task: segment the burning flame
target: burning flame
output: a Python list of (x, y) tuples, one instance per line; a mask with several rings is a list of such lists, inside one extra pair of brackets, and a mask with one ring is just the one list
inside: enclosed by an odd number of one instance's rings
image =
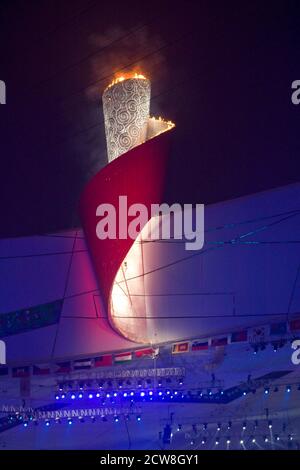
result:
[(171, 128), (175, 127), (175, 123), (169, 120), (166, 120), (159, 116), (160, 117), (150, 117), (149, 120), (157, 123), (164, 124), (167, 126), (167, 129), (162, 130), (163, 133), (166, 130), (173, 129)]
[(113, 81), (106, 87), (109, 88), (114, 85), (125, 80), (134, 78), (135, 79), (142, 79), (146, 80), (147, 78), (143, 75), (138, 73), (134, 73), (130, 72), (132, 73), (125, 73), (113, 79)]

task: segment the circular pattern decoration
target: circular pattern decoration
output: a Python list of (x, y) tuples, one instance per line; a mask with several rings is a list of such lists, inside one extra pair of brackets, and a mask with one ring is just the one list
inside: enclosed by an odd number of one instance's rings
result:
[(130, 78), (123, 81), (119, 82), (105, 90), (102, 97), (108, 154), (108, 160), (111, 161), (136, 146), (143, 143), (146, 140), (147, 126), (150, 108), (150, 83), (148, 79), (134, 78)]

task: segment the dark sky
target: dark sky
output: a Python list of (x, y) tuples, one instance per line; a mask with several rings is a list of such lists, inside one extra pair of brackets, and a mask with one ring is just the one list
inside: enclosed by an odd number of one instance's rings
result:
[(115, 72), (126, 66), (143, 71), (152, 81), (152, 112), (174, 120), (177, 124), (167, 187), (167, 201), (211, 203), (299, 181), (299, 138), (300, 108), (291, 103), (291, 82), (300, 78), (300, 10), (298, 1), (219, 1), (146, 2), (142, 1), (42, 0), (10, 0), (0, 2), (0, 79), (7, 83), (7, 105), (0, 105), (0, 154), (1, 160), (0, 183), (0, 237), (50, 232), (78, 225), (77, 202), (84, 183), (106, 163), (101, 93)]

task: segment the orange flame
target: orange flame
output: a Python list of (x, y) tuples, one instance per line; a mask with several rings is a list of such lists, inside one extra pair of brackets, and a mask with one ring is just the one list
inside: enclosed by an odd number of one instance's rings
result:
[(116, 77), (113, 80), (107, 87), (108, 88), (116, 84), (125, 80), (134, 78), (137, 79), (142, 79), (146, 80), (147, 79), (144, 75), (134, 72), (131, 72), (127, 73), (123, 73), (123, 74)]

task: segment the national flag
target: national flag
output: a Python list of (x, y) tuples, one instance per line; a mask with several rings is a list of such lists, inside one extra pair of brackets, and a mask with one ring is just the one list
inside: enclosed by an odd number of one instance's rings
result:
[(209, 342), (207, 341), (196, 341), (192, 343), (192, 348), (191, 346), (192, 351), (196, 351), (207, 350), (209, 346)]
[(71, 362), (69, 361), (65, 362), (56, 363), (54, 369), (55, 369), (55, 373), (69, 373), (71, 370)]
[(180, 343), (176, 343), (172, 345), (172, 354), (183, 353), (188, 352), (189, 350), (189, 342), (184, 342)]
[(268, 336), (268, 332), (267, 327), (263, 326), (259, 327), (255, 327), (248, 330), (248, 341), (251, 345), (252, 344), (262, 343), (266, 341)]
[(128, 352), (124, 353), (118, 354), (114, 356), (114, 362), (117, 363), (121, 363), (128, 362), (132, 360), (132, 354), (131, 352)]
[(223, 346), (227, 345), (228, 343), (228, 338), (227, 336), (225, 337), (212, 339), (211, 344), (212, 347)]
[(8, 375), (9, 371), (8, 367), (0, 367), (0, 376), (6, 376)]
[(285, 322), (279, 322), (270, 325), (270, 335), (283, 335), (287, 333), (287, 323)]
[(94, 367), (100, 367), (111, 366), (113, 363), (113, 356), (111, 355), (104, 355), (102, 356), (96, 357), (94, 361)]
[(247, 330), (240, 330), (242, 331), (234, 332), (231, 335), (231, 343), (240, 342), (246, 342), (247, 340)]
[(16, 367), (12, 368), (12, 377), (16, 378), (29, 377), (30, 375), (30, 370), (29, 366), (25, 366), (27, 367)]
[(157, 356), (159, 353), (159, 348), (146, 348), (144, 349), (143, 349), (135, 351), (135, 356), (138, 358), (145, 357), (149, 357), (153, 358)]
[(289, 327), (291, 332), (294, 331), (300, 331), (300, 318), (298, 319), (296, 319), (289, 322)]
[(33, 365), (33, 375), (39, 375), (37, 376), (45, 375), (49, 375), (51, 371), (50, 366), (50, 364), (41, 364), (37, 365)]
[(82, 360), (78, 360), (73, 362), (73, 366), (74, 370), (79, 370), (90, 369), (92, 365), (92, 360), (90, 359), (86, 359)]

